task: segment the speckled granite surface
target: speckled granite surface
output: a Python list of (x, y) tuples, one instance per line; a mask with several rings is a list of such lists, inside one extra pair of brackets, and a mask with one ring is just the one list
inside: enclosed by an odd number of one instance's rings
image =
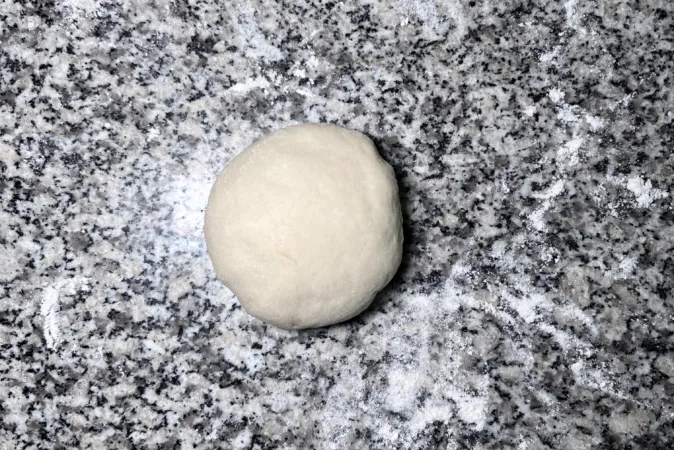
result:
[[(674, 193), (674, 6), (670, 1), (441, 2), (402, 0), (387, 2), (166, 1), (128, 2), (85, 0), (9, 2), (0, 5), (0, 449), (131, 448), (371, 449), (398, 448), (498, 449), (671, 448), (674, 444), (674, 212), (671, 207)], [(275, 128), (308, 121), (334, 122), (370, 134), (399, 177), (407, 237), (404, 262), (398, 276), (364, 315), (345, 324), (303, 333), (269, 327), (246, 315), (228, 290), (216, 281), (202, 239), (202, 215), (211, 181), (228, 160), (252, 141)]]

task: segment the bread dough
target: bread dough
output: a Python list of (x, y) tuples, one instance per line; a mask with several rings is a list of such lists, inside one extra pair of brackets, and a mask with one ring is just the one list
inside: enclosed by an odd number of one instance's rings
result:
[(394, 171), (378, 154), (371, 140), (361, 133), (326, 124), (305, 124), (279, 130), (263, 138), (246, 149), (226, 166), (213, 185), (206, 210), (205, 225), (206, 244), (218, 278), (233, 291), (244, 308), (253, 316), (282, 328), (297, 329), (325, 326), (351, 318), (366, 309), (377, 293), (391, 280), (401, 261), (403, 236), (401, 211)]

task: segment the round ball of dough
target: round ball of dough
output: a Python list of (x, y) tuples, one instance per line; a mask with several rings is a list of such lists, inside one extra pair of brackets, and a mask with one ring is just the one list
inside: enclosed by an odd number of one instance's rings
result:
[(297, 329), (324, 326), (349, 319), (366, 309), (376, 295), (392, 278), (400, 264), (402, 253), (402, 219), (397, 186), (393, 170), (378, 154), (371, 140), (361, 133), (326, 124), (305, 124), (276, 131), (248, 147), (226, 166), (213, 185), (206, 210), (205, 225), (206, 244), (218, 278), (233, 291), (246, 311), (257, 318), (282, 328)]

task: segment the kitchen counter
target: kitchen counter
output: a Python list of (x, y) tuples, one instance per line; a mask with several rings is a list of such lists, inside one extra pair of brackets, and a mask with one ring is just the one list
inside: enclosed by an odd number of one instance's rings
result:
[[(253, 449), (501, 449), (672, 448), (674, 444), (674, 92), (674, 9), (671, 2), (509, 2), (402, 0), (388, 2), (100, 1), (10, 2), (0, 7), (0, 449), (185, 449), (230, 448)], [(203, 241), (203, 213), (212, 181), (226, 163), (250, 143), (274, 129), (303, 122), (332, 122), (367, 133), (397, 172), (405, 223), (404, 260), (398, 274), (364, 314), (344, 324), (308, 331), (282, 331), (246, 315), (230, 291), (216, 280)]]

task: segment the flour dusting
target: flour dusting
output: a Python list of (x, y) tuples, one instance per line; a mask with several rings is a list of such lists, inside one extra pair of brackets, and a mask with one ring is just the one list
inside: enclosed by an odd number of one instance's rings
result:
[(237, 83), (230, 87), (227, 91), (231, 93), (241, 95), (245, 95), (254, 90), (262, 90), (266, 94), (268, 89), (271, 85), (269, 81), (265, 78), (261, 76), (257, 77), (246, 81), (244, 81)]
[(653, 188), (650, 180), (644, 181), (641, 177), (635, 176), (627, 180), (625, 187), (635, 195), (638, 206), (642, 208), (649, 207), (655, 200), (667, 197), (668, 193), (662, 190), (655, 188)]
[(560, 48), (560, 46), (556, 46), (553, 50), (542, 54), (539, 58), (539, 61), (547, 63), (553, 61), (558, 55)]
[[(634, 176), (629, 178), (621, 175), (617, 176), (611, 175), (607, 175), (606, 180), (616, 184), (628, 190), (634, 197), (635, 206), (639, 208), (646, 208), (650, 207), (652, 203), (659, 199), (668, 197), (669, 193), (663, 190), (653, 187), (651, 181), (638, 176)], [(601, 200), (601, 192), (597, 192), (600, 198)]]
[[(615, 397), (633, 399), (618, 389), (612, 380), (616, 375), (598, 366), (593, 362), (598, 350), (593, 344), (581, 336), (565, 331), (550, 321), (555, 317), (565, 317), (584, 326), (588, 336), (598, 336), (598, 330), (596, 325), (590, 316), (581, 309), (571, 300), (561, 298), (559, 303), (551, 301), (546, 294), (533, 287), (524, 279), (517, 283), (517, 293), (512, 292), (508, 286), (489, 286), (488, 290), (497, 298), (501, 298), (510, 309), (505, 309), (497, 303), (476, 299), (473, 293), (459, 289), (452, 278), (455, 276), (466, 277), (466, 265), (458, 262), (458, 267), (452, 270), (452, 275), (444, 285), (444, 290), (439, 293), (439, 298), (445, 298), (445, 304), (454, 304), (453, 308), (444, 307), (444, 311), (454, 314), (458, 305), (483, 311), (496, 317), (512, 330), (512, 344), (519, 348), (518, 360), (534, 362), (525, 349), (533, 344), (524, 327), (531, 326), (549, 335), (572, 360), (570, 367), (578, 383), (592, 389), (596, 389)], [(470, 399), (470, 414), (464, 411), (466, 416), (463, 420), (474, 425), (476, 430), (483, 425), (480, 419), (482, 411), (488, 410), (488, 404), (481, 405), (480, 396)], [(563, 192), (563, 184), (560, 180), (537, 197), (542, 198), (553, 198)], [(621, 261), (620, 270), (624, 273), (633, 270), (635, 262), (626, 258)], [(467, 347), (469, 343), (457, 336), (453, 341), (459, 349)], [(462, 415), (461, 400), (454, 397), (450, 389), (449, 397), (454, 399), (459, 409), (457, 414)], [(538, 393), (546, 398), (545, 403), (551, 405), (556, 402), (548, 394)], [(470, 417), (475, 418), (474, 423), (466, 419)]]
[(4, 246), (0, 246), (0, 281), (10, 281), (20, 274), (20, 265), (18, 259), (18, 255), (14, 252), (10, 251), (10, 249)]
[(589, 114), (585, 114), (585, 119), (586, 121), (589, 125), (592, 131), (597, 131), (601, 130), (604, 126), (604, 122), (602, 118), (597, 116), (594, 116)]
[(560, 162), (564, 165), (569, 166), (573, 166), (577, 165), (580, 161), (579, 156), (579, 151), (585, 140), (581, 137), (575, 137), (567, 142), (556, 152)]
[(414, 403), (419, 389), (419, 373), (413, 372), (398, 368), (390, 371), (388, 375), (388, 382), (387, 405), (390, 410), (397, 412), (403, 411)]
[[(595, 134), (605, 128), (604, 119), (576, 105), (569, 104), (564, 101), (565, 93), (560, 89), (555, 87), (549, 90), (548, 95), (557, 111), (557, 118), (567, 126), (572, 133), (572, 138), (560, 146), (556, 153), (557, 163), (566, 180), (581, 161), (581, 151), (585, 154), (592, 155), (591, 144), (596, 141)], [(669, 193), (663, 190), (653, 187), (651, 181), (640, 176), (633, 176), (628, 178), (622, 175), (616, 176), (610, 174), (605, 176), (605, 180), (619, 185), (626, 189), (634, 195), (636, 208), (649, 208), (656, 200), (668, 197)], [(593, 198), (597, 204), (605, 204), (610, 216), (619, 217), (619, 207), (624, 205), (625, 201), (606, 201), (606, 188), (600, 184), (593, 191)], [(552, 202), (548, 199), (537, 209), (530, 213), (528, 217), (532, 227), (539, 231), (545, 231), (544, 214), (552, 206)], [(626, 106), (633, 95), (627, 95), (615, 104)], [(565, 5), (572, 10), (575, 8), (576, 2), (572, 0)]]
[(465, 422), (474, 426), (475, 431), (481, 431), (486, 425), (487, 418), (488, 396), (472, 396), (459, 391), (457, 392), (448, 392), (449, 396), (456, 402), (458, 409), (458, 416)]
[(565, 180), (558, 180), (547, 190), (542, 194), (534, 194), (532, 197), (544, 199), (544, 201), (540, 207), (529, 214), (528, 218), (532, 227), (539, 231), (546, 231), (547, 227), (544, 220), (544, 215), (552, 206), (553, 199), (561, 194), (564, 190)]
[(533, 117), (537, 110), (537, 107), (534, 105), (529, 105), (523, 109), (524, 114), (529, 117)]
[(199, 180), (183, 179), (174, 181), (174, 188), (166, 193), (167, 201), (171, 200), (176, 203), (172, 212), (172, 226), (178, 235), (183, 236), (201, 236), (203, 229), (204, 209), (206, 205), (212, 184), (211, 182), (204, 182)]
[(402, 27), (409, 23), (410, 17), (415, 16), (423, 23), (432, 29), (437, 27), (438, 23), (438, 14), (437, 7), (434, 0), (397, 0), (397, 4), (402, 16), (401, 23)]
[(630, 399), (630, 397), (615, 387), (615, 383), (608, 378), (601, 370), (588, 367), (586, 362), (582, 360), (578, 360), (570, 366), (570, 368), (577, 382), (593, 389), (596, 389), (611, 396), (623, 399)]
[(40, 311), (43, 321), (43, 333), (46, 344), (49, 349), (55, 349), (58, 345), (61, 337), (62, 331), (59, 324), (60, 318), (60, 297), (64, 295), (73, 295), (78, 288), (85, 291), (89, 290), (88, 278), (72, 278), (65, 280), (59, 280), (42, 289), (42, 298), (40, 307)]
[(559, 103), (563, 101), (565, 94), (564, 92), (557, 88), (554, 88), (549, 91), (548, 95), (551, 100), (555, 103)]
[(634, 257), (627, 257), (619, 257), (619, 263), (617, 267), (611, 269), (605, 273), (605, 276), (617, 280), (625, 280), (631, 278), (636, 267), (637, 263), (637, 259)]
[(44, 322), (43, 330), (46, 343), (49, 349), (54, 349), (56, 346), (60, 337), (60, 330), (58, 322), (58, 316), (60, 307), (59, 302), (59, 294), (60, 290), (63, 285), (62, 281), (53, 284), (43, 289), (42, 300), (40, 311)]
[(232, 22), (240, 34), (246, 47), (244, 50), (247, 57), (255, 59), (260, 59), (270, 61), (276, 61), (282, 58), (282, 52), (276, 47), (270, 44), (257, 23), (253, 6), (247, 1), (239, 1), (233, 2), (233, 11), (231, 14)]
[(578, 29), (581, 22), (581, 18), (577, 9), (578, 0), (568, 0), (564, 3), (564, 7), (566, 12), (566, 27), (571, 28)]

